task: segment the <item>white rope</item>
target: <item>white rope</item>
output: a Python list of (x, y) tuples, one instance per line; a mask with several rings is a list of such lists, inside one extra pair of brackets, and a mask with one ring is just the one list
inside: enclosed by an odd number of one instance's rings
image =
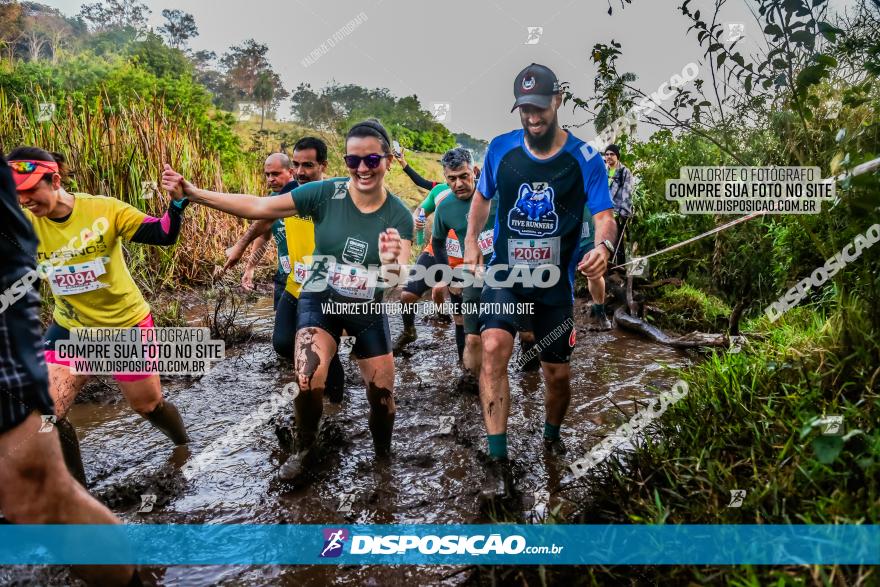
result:
[[(744, 216), (699, 235), (645, 256), (635, 258), (623, 264), (611, 268), (616, 269), (642, 262), (647, 259), (682, 247), (737, 225), (766, 214), (766, 212), (758, 212)], [(873, 171), (880, 168), (880, 157), (861, 164), (855, 167), (849, 172), (836, 176), (832, 179), (837, 182)]]

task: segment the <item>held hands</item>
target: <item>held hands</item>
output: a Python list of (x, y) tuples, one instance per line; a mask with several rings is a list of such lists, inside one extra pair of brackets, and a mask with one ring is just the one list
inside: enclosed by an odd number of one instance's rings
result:
[(161, 185), (164, 190), (175, 200), (180, 200), (187, 196), (193, 188), (192, 184), (185, 180), (183, 176), (174, 170), (170, 165), (166, 163), (162, 174)]
[(395, 228), (389, 228), (379, 236), (379, 253), (382, 264), (392, 264), (396, 263), (401, 253), (402, 245), (400, 234)]
[(608, 260), (611, 254), (606, 247), (600, 245), (587, 253), (578, 266), (578, 271), (589, 279), (595, 279), (604, 275), (607, 269)]

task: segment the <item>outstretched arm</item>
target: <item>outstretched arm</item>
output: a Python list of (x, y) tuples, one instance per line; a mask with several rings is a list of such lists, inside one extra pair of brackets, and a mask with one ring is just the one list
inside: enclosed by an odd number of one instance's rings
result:
[(197, 188), (166, 164), (162, 179), (162, 187), (172, 193), (181, 191), (190, 201), (201, 204), (238, 217), (257, 220), (262, 219), (277, 219), (297, 215), (296, 207), (291, 197), (277, 197), (269, 198), (240, 194), (226, 194)]
[(167, 212), (160, 218), (149, 216), (144, 217), (139, 226), (129, 240), (136, 243), (160, 246), (170, 246), (177, 242), (182, 223), (183, 213), (187, 201), (175, 200), (170, 203)]

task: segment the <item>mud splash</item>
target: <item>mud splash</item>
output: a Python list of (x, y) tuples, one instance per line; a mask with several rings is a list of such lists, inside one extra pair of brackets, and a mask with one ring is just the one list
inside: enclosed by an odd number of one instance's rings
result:
[[(345, 400), (339, 406), (326, 402), (320, 435), (325, 457), (307, 486), (294, 490), (274, 478), (287, 453), (278, 446), (288, 440), (293, 404), (280, 402), (280, 391), (294, 379), (291, 365), (275, 357), (270, 343), (272, 323), (271, 299), (265, 298), (251, 309), (247, 318), (257, 327), (255, 341), (227, 352), (227, 358), (203, 379), (168, 378), (164, 392), (180, 409), (192, 439), (190, 446), (174, 449), (165, 437), (129, 409), (113, 385), (73, 407), (70, 416), (78, 430), (91, 491), (127, 523), (308, 524), (482, 523), (477, 494), (486, 444), (478, 397), (454, 390), (459, 372), (453, 326), (418, 318), (418, 340), (409, 346), (409, 356), (398, 358), (395, 394), (397, 409), (392, 458), (375, 460), (368, 424), (369, 404), (357, 365), (347, 356), (342, 359), (346, 372)], [(670, 388), (676, 378), (663, 366), (682, 367), (688, 360), (683, 353), (620, 332), (596, 333), (584, 331), (584, 304), (580, 301), (576, 311), (579, 341), (573, 357), (572, 405), (562, 433), (569, 454), (563, 460), (545, 454), (541, 442), (544, 418), (541, 374), (511, 372), (510, 450), (523, 499), (513, 518), (523, 522), (537, 521), (554, 507), (570, 508), (558, 488), (571, 477), (566, 467), (600, 440), (636, 409), (635, 403)], [(326, 567), (147, 567), (141, 572), (149, 585), (279, 585), (464, 583), (470, 574), (455, 567), (337, 567), (329, 575)], [(77, 582), (62, 568), (0, 567), (0, 583), (67, 585)], [(535, 492), (550, 494), (549, 504), (536, 505)], [(143, 505), (143, 494), (156, 496), (150, 512)], [(391, 317), (392, 334), (401, 330), (399, 318)], [(282, 408), (270, 415), (263, 404)], [(339, 511), (347, 503), (351, 511)]]

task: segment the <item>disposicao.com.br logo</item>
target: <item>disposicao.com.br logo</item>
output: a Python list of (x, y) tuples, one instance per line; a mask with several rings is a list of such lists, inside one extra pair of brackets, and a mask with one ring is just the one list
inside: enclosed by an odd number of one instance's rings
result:
[(349, 531), (346, 529), (324, 528), (323, 533), (324, 541), (322, 549), (319, 555), (320, 558), (332, 558), (339, 557), (343, 551), (344, 544), (349, 537)]
[[(511, 555), (534, 554), (560, 554), (564, 547), (555, 545), (545, 546), (528, 546), (525, 537), (520, 535), (511, 535), (504, 537), (499, 534), (478, 534), (473, 536), (459, 535), (428, 535), (424, 536), (412, 535), (352, 535), (349, 553), (353, 555), (404, 555), (409, 554), (432, 555)], [(345, 529), (324, 529), (324, 547), (320, 556), (323, 558), (339, 556), (343, 550), (343, 545), (349, 536)]]

